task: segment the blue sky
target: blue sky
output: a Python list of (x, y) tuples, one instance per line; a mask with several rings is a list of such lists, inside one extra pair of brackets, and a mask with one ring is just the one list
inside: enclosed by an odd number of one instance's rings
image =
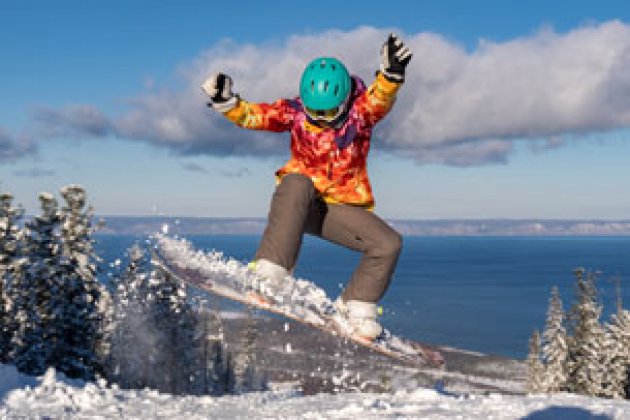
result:
[(11, 191), (30, 213), (37, 212), (37, 195), (75, 182), (84, 185), (98, 214), (113, 215), (265, 216), (274, 184), (273, 173), (287, 158), (289, 137), (249, 132), (229, 125), (205, 108), (199, 85), (205, 75), (221, 69), (234, 76), (235, 88), (246, 100), (268, 101), (295, 94), (301, 66), (317, 54), (341, 56), (350, 69), (368, 81), (378, 66), (380, 45), (391, 29), (401, 34), (414, 51), (409, 78), (391, 115), (376, 130), (369, 165), (379, 214), (388, 218), (576, 218), (627, 219), (630, 214), (630, 22), (630, 8), (622, 1), (574, 2), (445, 1), (277, 2), (139, 1), (3, 1), (0, 23), (1, 71), (0, 94), (0, 190)]

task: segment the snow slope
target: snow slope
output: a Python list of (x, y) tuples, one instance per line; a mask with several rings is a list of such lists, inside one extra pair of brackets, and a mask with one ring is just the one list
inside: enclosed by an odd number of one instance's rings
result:
[(16, 372), (13, 367), (0, 365), (0, 419), (33, 418), (101, 418), (150, 419), (154, 418), (219, 419), (257, 419), (261, 418), (286, 419), (293, 418), (316, 419), (403, 419), (407, 418), (456, 419), (630, 419), (630, 402), (598, 399), (562, 394), (551, 396), (538, 395), (525, 397), (501, 395), (471, 396), (448, 394), (428, 389), (405, 390), (388, 394), (320, 394), (313, 396), (302, 396), (298, 393), (279, 390), (235, 396), (213, 397), (173, 396), (149, 390), (122, 390), (109, 387), (102, 383), (87, 383), (69, 380), (51, 369), (40, 378), (26, 377)]

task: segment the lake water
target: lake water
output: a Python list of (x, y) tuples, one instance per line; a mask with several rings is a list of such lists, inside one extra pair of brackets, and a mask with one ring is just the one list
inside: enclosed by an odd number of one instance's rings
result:
[[(522, 358), (526, 357), (528, 340), (533, 330), (543, 328), (551, 287), (558, 286), (566, 310), (572, 303), (575, 284), (574, 269), (580, 267), (601, 272), (598, 283), (601, 300), (605, 307), (605, 318), (615, 309), (616, 285), (621, 279), (623, 300), (630, 305), (630, 285), (623, 286), (630, 277), (630, 237), (405, 237), (402, 254), (390, 288), (381, 303), (384, 310), (381, 322), (391, 330), (416, 340), (486, 353)], [(311, 237), (306, 237), (295, 274), (315, 282), (335, 298), (360, 259), (359, 254)], [(203, 250), (217, 249), (238, 260), (249, 261), (257, 247), (260, 236), (188, 235), (187, 239)], [(125, 251), (132, 243), (145, 240), (137, 237), (97, 235), (96, 251), (108, 263), (124, 256)]]

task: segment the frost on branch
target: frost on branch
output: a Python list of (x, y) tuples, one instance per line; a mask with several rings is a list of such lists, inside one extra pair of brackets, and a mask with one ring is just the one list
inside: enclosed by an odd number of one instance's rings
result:
[(70, 186), (61, 190), (67, 204), (60, 209), (57, 201), (50, 192), (39, 195), (41, 214), (26, 223), (23, 254), (24, 274), (20, 280), (12, 283), (10, 293), (13, 301), (12, 316), (18, 324), (12, 335), (10, 353), (13, 362), (23, 372), (31, 374), (42, 374), (47, 367), (53, 367), (71, 377), (90, 379), (101, 373), (102, 360), (107, 351), (107, 339), (109, 306), (109, 296), (103, 285), (96, 279), (96, 264), (98, 260), (92, 248), (92, 209), (84, 209), (86, 197), (84, 190), (78, 186)]
[(528, 388), (532, 391), (558, 392), (565, 391), (587, 395), (611, 398), (630, 398), (630, 312), (621, 308), (621, 298), (617, 302), (617, 311), (608, 323), (602, 325), (600, 319), (603, 308), (598, 299), (596, 284), (597, 274), (579, 268), (575, 273), (577, 279), (575, 304), (571, 308), (568, 319), (565, 319), (557, 287), (552, 291), (542, 343), (542, 363), (536, 358), (537, 350), (535, 346), (536, 337), (532, 338), (528, 360), (529, 372)]
[(579, 269), (575, 272), (577, 279), (577, 301), (571, 311), (572, 331), (572, 336), (569, 342), (569, 357), (568, 361), (569, 383), (569, 390), (576, 393), (596, 396), (603, 395), (604, 391), (606, 371), (608, 368), (605, 363), (605, 356), (603, 352), (605, 336), (603, 328), (600, 322), (602, 307), (598, 300), (597, 290), (595, 285), (596, 277), (594, 273), (587, 272), (583, 269)]
[(630, 312), (627, 310), (621, 310), (611, 316), (611, 320), (606, 326), (606, 333), (609, 339), (608, 342), (609, 372), (608, 382), (609, 384), (606, 396), (614, 398), (630, 398), (630, 385), (629, 381), (630, 369)]
[(529, 351), (527, 359), (528, 373), (526, 383), (526, 391), (533, 394), (537, 393), (544, 392), (544, 367), (541, 361), (541, 340), (539, 331), (535, 330), (532, 335), (529, 342)]
[(553, 393), (567, 390), (568, 377), (567, 372), (567, 362), (568, 352), (567, 333), (564, 325), (565, 319), (565, 315), (559, 293), (558, 288), (554, 287), (552, 291), (548, 309), (545, 328), (542, 337), (542, 357), (545, 368), (544, 383), (544, 391)]
[(10, 350), (10, 343), (14, 330), (18, 326), (15, 318), (11, 316), (13, 309), (13, 300), (11, 294), (12, 284), (19, 284), (23, 275), (24, 261), (22, 257), (23, 237), (23, 230), (19, 227), (19, 223), (23, 216), (23, 208), (13, 206), (13, 195), (6, 193), (0, 193), (0, 363), (8, 361)]
[(19, 282), (14, 284), (11, 290), (14, 303), (13, 316), (19, 320), (19, 325), (14, 331), (12, 342), (11, 355), (14, 364), (23, 372), (31, 374), (42, 374), (47, 368), (55, 363), (51, 349), (46, 340), (53, 337), (49, 328), (53, 323), (57, 314), (52, 304), (61, 290), (56, 277), (60, 275), (61, 259), (61, 239), (57, 231), (61, 221), (57, 202), (51, 194), (42, 192), (39, 196), (41, 213), (25, 224), (25, 271)]

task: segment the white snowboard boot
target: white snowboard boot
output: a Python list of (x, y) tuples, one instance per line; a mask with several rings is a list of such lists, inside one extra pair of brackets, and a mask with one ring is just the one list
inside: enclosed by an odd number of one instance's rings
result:
[(383, 328), (377, 320), (378, 312), (377, 303), (352, 300), (345, 302), (339, 297), (335, 303), (337, 310), (343, 319), (343, 322), (353, 333), (370, 340), (373, 340), (383, 332)]
[(290, 282), (287, 278), (291, 273), (283, 267), (268, 260), (264, 259), (260, 259), (249, 264), (249, 267), (259, 278), (255, 284), (252, 284), (252, 289), (263, 297), (272, 301), (277, 301), (282, 300), (282, 295)]

